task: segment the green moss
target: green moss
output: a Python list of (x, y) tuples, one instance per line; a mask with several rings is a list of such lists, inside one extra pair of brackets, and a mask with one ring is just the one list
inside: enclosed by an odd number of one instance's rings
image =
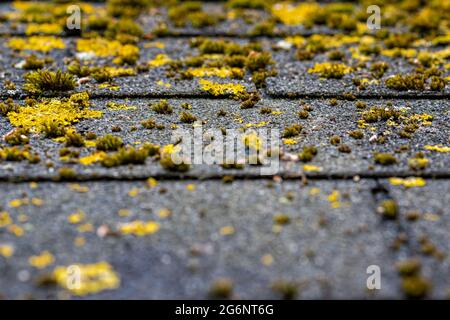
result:
[(299, 160), (303, 162), (310, 162), (317, 154), (317, 148), (314, 146), (305, 146), (302, 151), (299, 155)]
[(397, 163), (397, 160), (395, 156), (390, 153), (375, 153), (374, 156), (375, 163), (383, 165), (392, 165)]
[(402, 75), (398, 74), (385, 80), (385, 83), (388, 88), (400, 91), (413, 90), (425, 90), (425, 83), (426, 79), (424, 75), (420, 74)]
[(181, 122), (186, 123), (192, 123), (196, 121), (197, 121), (197, 117), (195, 116), (191, 113), (187, 111), (182, 111), (179, 117)]
[(243, 101), (242, 102), (240, 106), (241, 109), (248, 109), (252, 108), (259, 102), (261, 98), (259, 94), (257, 92), (253, 92), (251, 93), (250, 93), (247, 99)]
[(11, 145), (21, 145), (28, 144), (30, 140), (28, 136), (29, 132), (27, 129), (23, 128), (17, 128), (5, 135), (4, 138), (5, 142)]
[(96, 146), (97, 150), (104, 151), (117, 151), (123, 144), (122, 139), (119, 137), (112, 135), (108, 134), (102, 137), (101, 137), (96, 140)]
[(7, 116), (9, 112), (18, 112), (19, 108), (19, 105), (15, 104), (13, 100), (10, 98), (9, 98), (4, 102), (0, 102), (0, 114), (4, 116)]
[(309, 112), (305, 110), (302, 110), (298, 112), (298, 114), (299, 118), (303, 119), (307, 119), (309, 116)]
[(181, 104), (181, 108), (182, 108), (186, 110), (190, 110), (192, 109), (192, 105), (188, 103), (183, 103)]
[(290, 126), (285, 128), (283, 133), (283, 137), (286, 138), (294, 137), (299, 135), (302, 129), (302, 126), (299, 124), (294, 124)]
[(152, 118), (151, 118), (141, 121), (141, 125), (145, 128), (148, 129), (152, 129), (156, 128), (156, 121)]
[(131, 146), (127, 146), (122, 148), (120, 148), (117, 153), (109, 154), (102, 159), (102, 165), (106, 167), (112, 167), (124, 165), (135, 164), (143, 164), (146, 160), (150, 153), (148, 149), (144, 147), (135, 148)]
[(335, 135), (333, 135), (330, 139), (330, 144), (335, 145), (339, 145), (341, 142), (341, 138), (339, 136)]
[(349, 136), (355, 139), (362, 139), (364, 137), (364, 133), (360, 130), (356, 130), (349, 132)]
[(365, 122), (370, 123), (379, 122), (377, 121), (397, 120), (400, 118), (401, 112), (390, 107), (372, 107), (371, 109), (363, 112), (362, 114), (362, 118)]
[(436, 76), (432, 76), (431, 78), (430, 89), (434, 91), (441, 91), (445, 88), (447, 84), (447, 80), (441, 77)]
[(63, 181), (67, 181), (76, 180), (74, 179), (78, 176), (77, 175), (76, 171), (72, 168), (67, 167), (63, 167), (58, 170), (58, 176), (59, 180)]
[(227, 48), (227, 43), (223, 40), (212, 40), (208, 39), (203, 41), (199, 47), (199, 51), (203, 54), (221, 54), (225, 53), (225, 49)]
[(385, 218), (390, 219), (394, 219), (397, 217), (398, 211), (398, 207), (396, 202), (392, 199), (388, 199), (381, 202), (378, 208), (378, 212)]
[(291, 300), (296, 298), (298, 293), (298, 286), (295, 282), (282, 280), (279, 280), (274, 282), (271, 286), (272, 290), (281, 295), (283, 299), (287, 300)]
[(375, 77), (377, 79), (381, 79), (384, 74), (388, 69), (389, 68), (389, 64), (385, 62), (381, 61), (382, 62), (376, 62), (371, 65), (370, 70), (374, 78)]
[(431, 289), (431, 285), (430, 281), (423, 277), (424, 276), (411, 276), (402, 278), (401, 286), (404, 293), (408, 298), (423, 298), (427, 296)]
[(99, 83), (111, 82), (113, 79), (113, 78), (110, 72), (105, 68), (96, 68), (96, 69), (91, 71), (91, 76)]
[(25, 62), (23, 66), (23, 69), (28, 70), (33, 70), (42, 69), (45, 65), (45, 59), (41, 59), (37, 57), (38, 56), (32, 54), (25, 59)]
[(72, 74), (75, 75), (80, 78), (89, 76), (93, 71), (93, 68), (86, 66), (82, 65), (77, 61), (70, 63), (67, 68), (67, 71)]
[(351, 150), (350, 146), (349, 146), (345, 144), (341, 144), (340, 146), (339, 144), (338, 150), (339, 152), (344, 153), (351, 153), (352, 150)]
[(233, 292), (233, 288), (234, 286), (232, 280), (227, 278), (219, 278), (221, 279), (216, 279), (213, 283), (209, 291), (209, 293), (210, 297), (214, 298), (225, 299), (230, 298)]
[(333, 61), (340, 61), (344, 59), (345, 55), (342, 51), (336, 50), (334, 50), (328, 53), (328, 58)]
[(66, 128), (64, 124), (60, 121), (52, 119), (48, 119), (48, 120), (43, 121), (41, 130), (47, 138), (52, 138), (61, 137), (65, 135), (66, 133)]
[(256, 52), (249, 55), (246, 62), (245, 67), (251, 72), (263, 70), (274, 63), (274, 62), (270, 53), (268, 52), (262, 52), (260, 53)]
[(273, 222), (276, 224), (280, 225), (284, 225), (289, 224), (291, 220), (289, 216), (285, 214), (277, 214), (273, 216)]
[(76, 147), (83, 147), (85, 142), (83, 136), (80, 134), (76, 132), (67, 132), (65, 136), (65, 140), (66, 146), (71, 147), (69, 146)]
[(257, 23), (254, 26), (250, 31), (249, 34), (252, 36), (270, 36), (274, 34), (275, 27), (276, 25), (274, 21), (272, 20), (268, 20)]
[(155, 112), (161, 114), (170, 114), (173, 112), (173, 108), (172, 107), (168, 102), (167, 100), (163, 99), (162, 98), (159, 102), (152, 104), (151, 105), (151, 109)]
[(72, 75), (68, 73), (64, 73), (59, 70), (56, 72), (45, 70), (39, 70), (32, 72), (25, 75), (25, 81), (24, 90), (32, 94), (40, 94), (47, 91), (66, 91), (73, 90), (77, 85), (75, 80)]
[(393, 33), (389, 34), (388, 38), (384, 40), (384, 44), (385, 44), (387, 48), (391, 49), (392, 48), (406, 48), (404, 49), (411, 47), (414, 42), (417, 38), (418, 37), (414, 34), (409, 33), (399, 34), (391, 34)]

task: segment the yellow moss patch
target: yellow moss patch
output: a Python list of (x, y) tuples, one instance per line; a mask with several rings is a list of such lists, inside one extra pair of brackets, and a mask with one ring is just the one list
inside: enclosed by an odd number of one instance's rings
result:
[(422, 187), (426, 185), (426, 181), (423, 178), (419, 177), (414, 177), (402, 178), (392, 177), (388, 179), (390, 183), (395, 186), (401, 185), (407, 188), (416, 187)]
[(73, 213), (68, 216), (68, 222), (72, 224), (77, 224), (81, 222), (85, 219), (86, 216), (84, 212), (80, 210), (78, 211)]
[(152, 60), (148, 61), (148, 65), (152, 67), (159, 67), (165, 65), (170, 62), (172, 61), (167, 55), (163, 54), (159, 54)]
[(136, 71), (132, 68), (125, 68), (109, 67), (105, 67), (105, 70), (113, 77), (118, 77), (131, 76), (136, 75)]
[(153, 221), (147, 221), (147, 222), (139, 220), (138, 220), (122, 224), (119, 229), (120, 232), (124, 234), (132, 234), (138, 236), (143, 236), (155, 233), (160, 230), (160, 226), (157, 222)]
[(64, 49), (65, 45), (62, 39), (50, 36), (34, 36), (26, 38), (13, 38), (8, 41), (7, 44), (9, 47), (15, 50), (31, 50), (36, 51), (47, 52), (54, 49)]
[(118, 288), (120, 285), (120, 278), (109, 263), (105, 262), (98, 262), (100, 263), (81, 265), (83, 264), (77, 264), (70, 266), (59, 266), (53, 270), (53, 276), (56, 282), (62, 287), (68, 290), (73, 294), (79, 296), (85, 296), (83, 295), (98, 293), (105, 290), (110, 290)]
[(235, 230), (233, 226), (226, 226), (222, 227), (219, 231), (220, 235), (224, 236), (231, 235), (235, 232)]
[(24, 128), (34, 132), (41, 132), (45, 123), (56, 122), (65, 127), (68, 127), (73, 124), (78, 122), (83, 119), (94, 118), (98, 118), (102, 116), (102, 112), (85, 108), (81, 108), (75, 98), (80, 96), (80, 94), (72, 95), (70, 99), (45, 99), (33, 106), (20, 106), (17, 112), (12, 112), (8, 113), (8, 117), (12, 125)]
[(48, 251), (44, 251), (39, 255), (35, 256), (31, 256), (28, 261), (30, 265), (36, 268), (41, 269), (42, 269), (54, 263), (55, 260), (53, 255), (49, 252)]
[(385, 56), (392, 57), (399, 57), (412, 58), (416, 56), (417, 54), (417, 50), (413, 49), (391, 48), (393, 49), (385, 49), (381, 51), (381, 54)]
[(56, 23), (46, 23), (40, 24), (30, 23), (32, 24), (28, 24), (25, 31), (26, 35), (40, 34), (53, 35), (59, 34), (62, 33), (63, 29), (61, 25)]
[(228, 83), (223, 84), (203, 79), (200, 79), (199, 82), (203, 90), (204, 90), (215, 96), (225, 95), (227, 94), (231, 94), (238, 97), (243, 95), (247, 92), (246, 91), (244, 86), (240, 84)]
[(167, 83), (161, 80), (160, 80), (155, 83), (159, 86), (163, 86), (168, 88), (172, 86), (171, 85), (170, 83)]
[(246, 147), (256, 150), (261, 150), (263, 143), (261, 139), (257, 133), (253, 131), (247, 134), (246, 134), (242, 137), (242, 141)]
[(450, 152), (450, 147), (445, 146), (441, 145), (427, 145), (423, 147), (427, 150), (439, 152), (444, 153)]
[(341, 206), (340, 199), (340, 192), (337, 190), (333, 190), (331, 194), (329, 195), (328, 195), (327, 199), (330, 203), (332, 208), (338, 208)]
[(288, 145), (294, 145), (298, 143), (296, 139), (290, 138), (285, 138), (287, 139), (283, 139), (283, 144)]

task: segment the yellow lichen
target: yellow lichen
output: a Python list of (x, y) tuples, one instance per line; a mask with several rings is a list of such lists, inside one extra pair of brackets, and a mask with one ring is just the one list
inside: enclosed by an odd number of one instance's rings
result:
[(60, 24), (56, 23), (45, 23), (41, 24), (32, 23), (28, 24), (25, 30), (26, 35), (43, 34), (49, 35), (53, 35), (60, 34), (63, 30), (62, 26)]
[(204, 67), (200, 67), (202, 68), (189, 68), (186, 72), (194, 77), (209, 77), (216, 76), (222, 78), (232, 77), (233, 75), (241, 73), (241, 69), (237, 68), (224, 67), (218, 68), (208, 67), (210, 68)]
[(228, 83), (224, 83), (224, 84), (206, 80), (204, 79), (200, 79), (199, 82), (203, 90), (204, 90), (215, 96), (218, 96), (230, 94), (238, 97), (243, 95), (247, 92), (246, 91), (244, 86), (240, 84)]
[(47, 52), (54, 49), (64, 49), (65, 45), (62, 39), (50, 36), (32, 36), (27, 38), (13, 38), (8, 41), (7, 44), (9, 47), (15, 50), (29, 50)]
[(308, 172), (320, 172), (322, 171), (322, 167), (313, 165), (309, 165), (305, 164), (304, 166), (303, 164), (303, 171)]
[(68, 222), (72, 224), (77, 224), (81, 222), (85, 219), (86, 216), (84, 212), (80, 210), (77, 210), (79, 211), (73, 213), (68, 216)]
[(422, 187), (426, 185), (426, 181), (423, 178), (419, 177), (412, 177), (404, 178), (392, 177), (388, 179), (390, 183), (395, 186), (401, 185), (407, 188), (416, 187)]
[(74, 264), (70, 266), (59, 266), (53, 270), (53, 276), (56, 282), (62, 287), (66, 289), (73, 294), (79, 296), (85, 296), (83, 295), (98, 293), (105, 290), (110, 290), (118, 288), (120, 285), (120, 277), (109, 263), (105, 262), (98, 262), (100, 263), (81, 265), (83, 264)]
[(445, 146), (441, 145), (425, 145), (424, 147), (426, 150), (439, 152), (444, 153), (450, 152), (450, 147)]
[(6, 245), (2, 244), (0, 246), (0, 255), (6, 258), (8, 258), (12, 256), (14, 252), (14, 248), (10, 245)]
[(80, 158), (79, 161), (81, 164), (87, 166), (92, 164), (98, 162), (102, 161), (106, 155), (106, 153), (102, 151), (98, 152), (96, 152), (86, 156)]
[(28, 261), (30, 265), (36, 268), (41, 269), (42, 269), (54, 263), (55, 260), (53, 255), (49, 252), (48, 251), (44, 251), (39, 255), (35, 256), (31, 256)]
[[(68, 127), (73, 124), (78, 122), (83, 119), (92, 118), (100, 118), (103, 112), (80, 107), (79, 103), (73, 98), (81, 96), (78, 94), (76, 95), (72, 95), (70, 99), (45, 99), (37, 103), (33, 106), (20, 106), (18, 111), (8, 113), (8, 117), (12, 125), (26, 129), (27, 129), (33, 132), (42, 132), (45, 124), (50, 123), (57, 123), (64, 127)], [(87, 101), (84, 97), (82, 101)]]
[(341, 63), (327, 62), (323, 62), (325, 63), (316, 63), (313, 68), (308, 69), (308, 73), (316, 73), (320, 74), (321, 77), (328, 78), (334, 78), (338, 79), (343, 77), (344, 75), (349, 73), (353, 70), (352, 68)]
[(8, 212), (4, 211), (0, 212), (0, 228), (8, 226), (12, 223), (12, 220)]
[(160, 226), (157, 222), (153, 221), (147, 221), (147, 222), (139, 220), (138, 220), (120, 225), (119, 231), (124, 234), (131, 234), (139, 236), (142, 236), (151, 234), (155, 233), (160, 230)]
[(285, 24), (288, 25), (294, 25), (303, 24), (311, 21), (312, 17), (318, 13), (321, 8), (320, 4), (314, 3), (301, 3), (295, 6), (291, 4), (287, 3), (278, 3), (273, 6), (271, 10), (272, 14)]
[(165, 65), (170, 62), (172, 61), (167, 55), (163, 54), (158, 54), (155, 58), (147, 62), (150, 67), (159, 67)]

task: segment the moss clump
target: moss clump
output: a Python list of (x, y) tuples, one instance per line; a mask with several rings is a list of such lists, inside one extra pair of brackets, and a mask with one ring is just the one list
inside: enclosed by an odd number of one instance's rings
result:
[(5, 102), (1, 102), (0, 105), (0, 114), (4, 116), (7, 116), (9, 112), (16, 112), (19, 110), (19, 106), (16, 104), (14, 102), (11, 98), (8, 98)]
[(273, 216), (273, 222), (276, 224), (280, 225), (284, 225), (289, 224), (291, 220), (289, 216), (285, 214), (281, 214), (281, 213)]
[(334, 50), (328, 53), (328, 58), (333, 61), (342, 61), (345, 56), (345, 55), (342, 51), (336, 50)]
[(296, 58), (301, 61), (311, 60), (314, 58), (315, 54), (315, 53), (308, 49), (303, 48), (299, 48), (296, 53)]
[(362, 101), (357, 101), (355, 104), (356, 108), (361, 109), (365, 109), (367, 107), (367, 103)]
[(283, 133), (283, 137), (286, 138), (294, 137), (299, 135), (302, 129), (302, 126), (299, 124), (294, 124), (290, 126), (285, 128)]
[(339, 152), (344, 153), (351, 153), (351, 149), (350, 146), (349, 146), (345, 144), (341, 144), (340, 146), (339, 144), (338, 150)]
[(43, 121), (41, 126), (41, 130), (47, 138), (52, 138), (61, 137), (65, 135), (66, 133), (66, 128), (63, 123), (64, 122), (53, 119), (48, 119)]
[(360, 130), (354, 130), (350, 132), (349, 131), (349, 136), (353, 138), (354, 139), (362, 139), (364, 137), (364, 133)]
[(36, 55), (30, 55), (25, 59), (25, 63), (23, 65), (23, 69), (28, 70), (33, 70), (42, 69), (45, 65), (46, 60), (38, 58)]
[(352, 68), (340, 63), (332, 62), (326, 62), (322, 63), (316, 63), (313, 68), (309, 69), (308, 72), (311, 73), (316, 73), (320, 74), (321, 77), (329, 79), (340, 79), (345, 75), (351, 72)]
[(225, 49), (227, 48), (227, 44), (225, 41), (221, 40), (212, 40), (208, 39), (203, 41), (199, 47), (199, 51), (203, 54), (221, 54), (225, 53)]
[(298, 114), (299, 118), (303, 119), (307, 119), (309, 116), (309, 112), (305, 110), (302, 110), (298, 112)]
[(394, 219), (397, 217), (398, 211), (397, 203), (393, 200), (392, 199), (388, 199), (381, 202), (379, 206), (377, 211), (384, 217), (388, 219)]
[(393, 120), (397, 120), (401, 117), (401, 112), (398, 110), (396, 110), (391, 107), (374, 107), (369, 110), (363, 112), (362, 115), (362, 119), (366, 122), (368, 123), (372, 123), (380, 121), (386, 121), (390, 119)]
[(413, 90), (425, 90), (426, 77), (422, 74), (411, 74), (403, 75), (397, 74), (385, 80), (385, 83), (388, 88), (400, 91)]
[(412, 299), (422, 298), (426, 296), (430, 292), (431, 288), (431, 284), (429, 280), (420, 275), (405, 277), (402, 278), (401, 286), (404, 293), (408, 298), (414, 298)]
[(24, 146), (26, 147), (21, 148), (14, 146), (15, 147), (10, 147), (0, 148), (0, 160), (16, 162), (16, 161), (20, 161), (27, 160), (31, 163), (34, 163), (39, 162), (39, 157), (36, 155), (31, 154), (29, 146)]
[(59, 70), (56, 72), (45, 70), (39, 70), (32, 72), (25, 75), (25, 81), (24, 90), (31, 94), (40, 94), (47, 91), (66, 91), (73, 90), (76, 86), (76, 82), (72, 75), (68, 73), (64, 73)]
[(97, 150), (102, 151), (117, 151), (123, 144), (122, 139), (119, 137), (112, 135), (108, 134), (102, 137), (101, 137), (96, 140), (96, 146)]
[(4, 138), (5, 142), (11, 145), (21, 145), (28, 144), (30, 140), (28, 136), (29, 132), (30, 131), (24, 128), (17, 128), (5, 135)]
[(259, 102), (261, 98), (259, 94), (257, 92), (253, 92), (249, 94), (248, 98), (243, 101), (242, 102), (240, 106), (241, 109), (248, 109), (252, 108)]
[(85, 143), (84, 139), (82, 135), (76, 132), (70, 132), (70, 131), (66, 133), (65, 138), (65, 143), (67, 147), (83, 147)]
[(155, 112), (161, 114), (171, 114), (173, 111), (173, 107), (169, 104), (167, 100), (166, 100), (163, 99), (158, 102), (151, 105), (151, 109)]
[(150, 153), (149, 149), (144, 146), (139, 148), (135, 148), (130, 146), (123, 147), (125, 148), (120, 148), (118, 152), (113, 154), (109, 154), (104, 157), (101, 162), (103, 166), (108, 167), (112, 167), (131, 164), (143, 164), (146, 160)]
[(374, 156), (375, 163), (382, 165), (392, 165), (397, 163), (398, 162), (395, 156), (390, 153), (375, 153)]
[(188, 162), (180, 156), (180, 147), (171, 144), (163, 147), (160, 151), (160, 165), (165, 169), (170, 171), (181, 172), (185, 172), (189, 170), (190, 166)]
[(209, 291), (209, 295), (213, 298), (226, 299), (230, 298), (233, 292), (233, 288), (234, 286), (232, 280), (227, 278), (219, 278), (221, 279), (216, 279), (213, 283)]
[(75, 180), (75, 179), (77, 175), (76, 171), (72, 168), (67, 167), (63, 167), (58, 170), (58, 179), (62, 181), (68, 181)]
[(135, 17), (142, 13), (149, 5), (151, 1), (145, 0), (108, 0), (107, 3), (107, 11), (109, 15), (116, 17), (131, 17), (129, 18)]
[(271, 65), (275, 63), (274, 62), (270, 53), (268, 52), (252, 52), (247, 58), (247, 60), (245, 66), (250, 72), (252, 72), (266, 69), (266, 68)]
[(282, 280), (279, 280), (274, 282), (271, 286), (272, 290), (281, 295), (283, 299), (287, 300), (291, 300), (296, 298), (298, 293), (298, 285), (294, 282)]
[(331, 106), (335, 106), (339, 103), (338, 102), (336, 98), (333, 98), (329, 100), (330, 107)]
[(184, 123), (192, 123), (196, 121), (197, 121), (197, 117), (195, 116), (191, 113), (187, 111), (182, 111), (179, 118), (180, 118), (180, 121)]
[(372, 64), (370, 68), (372, 74), (376, 79), (380, 79), (388, 69), (389, 67), (388, 63), (384, 62), (376, 62)]
[(335, 145), (339, 145), (341, 142), (341, 138), (339, 136), (335, 135), (333, 135), (330, 139), (330, 144)]
[(436, 76), (432, 76), (431, 78), (430, 89), (434, 91), (441, 91), (446, 87), (447, 81), (447, 80), (441, 77)]
[(317, 148), (314, 146), (307, 146), (303, 148), (302, 152), (300, 152), (299, 156), (299, 160), (303, 162), (310, 162), (317, 154)]
[(141, 125), (145, 128), (148, 129), (152, 129), (156, 128), (157, 125), (155, 120), (152, 118), (151, 118), (141, 121)]

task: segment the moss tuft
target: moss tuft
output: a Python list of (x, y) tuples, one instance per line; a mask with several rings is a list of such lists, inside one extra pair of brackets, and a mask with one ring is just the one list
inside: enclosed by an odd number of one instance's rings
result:
[(290, 126), (285, 128), (283, 133), (283, 137), (286, 138), (294, 137), (299, 135), (302, 129), (302, 126), (299, 124), (294, 124)]
[(25, 75), (25, 81), (24, 90), (32, 94), (40, 94), (47, 91), (69, 91), (74, 89), (77, 85), (75, 80), (72, 75), (68, 73), (64, 73), (59, 70), (56, 72), (45, 70), (39, 70), (32, 72)]
[(101, 137), (96, 140), (96, 146), (97, 150), (102, 151), (117, 151), (123, 144), (122, 139), (119, 137), (112, 135), (108, 134), (102, 137)]
[(390, 153), (375, 153), (374, 156), (375, 163), (382, 165), (392, 165), (397, 163), (398, 162), (395, 156)]
[(169, 104), (167, 100), (163, 99), (160, 100), (160, 101), (151, 105), (151, 109), (155, 112), (161, 114), (171, 114), (173, 111), (173, 107)]

